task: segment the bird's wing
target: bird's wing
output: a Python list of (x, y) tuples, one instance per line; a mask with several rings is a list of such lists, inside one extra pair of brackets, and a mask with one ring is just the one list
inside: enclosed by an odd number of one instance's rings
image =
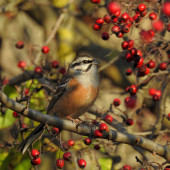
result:
[(61, 80), (59, 85), (58, 86), (54, 96), (51, 100), (49, 104), (47, 109), (47, 113), (52, 109), (55, 104), (59, 99), (65, 92), (67, 84), (71, 77), (70, 75), (66, 74), (65, 75)]

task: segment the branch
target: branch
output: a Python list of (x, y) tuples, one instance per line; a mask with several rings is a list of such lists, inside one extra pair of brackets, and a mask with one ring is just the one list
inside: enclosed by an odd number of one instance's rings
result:
[[(76, 125), (76, 124), (71, 121), (67, 120), (63, 120), (56, 117), (45, 114), (42, 113), (29, 108), (25, 110), (25, 106), (9, 98), (0, 90), (0, 101), (4, 106), (13, 110), (21, 114), (22, 115), (39, 122), (45, 122), (50, 125), (53, 126), (57, 126), (62, 129), (65, 130), (69, 131), (74, 132), (81, 135), (89, 136), (94, 133), (95, 128), (90, 127), (86, 125), (80, 125), (77, 130)], [(152, 153), (156, 153), (157, 155), (161, 156), (167, 160), (169, 163), (170, 161), (170, 150), (167, 145), (164, 146), (156, 143), (148, 139), (138, 136), (133, 135), (131, 134), (118, 132), (118, 131), (111, 130), (108, 132), (103, 133), (103, 139), (108, 139), (114, 142), (118, 142), (132, 145), (137, 146), (146, 150)]]

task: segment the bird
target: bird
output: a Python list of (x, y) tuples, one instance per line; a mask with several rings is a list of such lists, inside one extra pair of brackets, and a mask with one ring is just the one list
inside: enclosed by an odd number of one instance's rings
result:
[[(57, 88), (55, 93), (50, 102), (47, 109), (47, 114), (63, 119), (70, 119), (74, 120), (78, 118), (88, 110), (94, 103), (98, 95), (99, 91), (99, 84), (98, 65), (98, 61), (88, 53), (86, 52), (82, 52), (77, 55), (77, 56), (69, 66), (66, 73), (61, 80)], [(40, 123), (26, 138), (26, 139), (22, 141), (18, 148), (19, 152), (20, 150), (23, 155), (27, 149), (28, 149), (30, 145), (40, 137), (44, 131), (45, 127), (45, 123)]]

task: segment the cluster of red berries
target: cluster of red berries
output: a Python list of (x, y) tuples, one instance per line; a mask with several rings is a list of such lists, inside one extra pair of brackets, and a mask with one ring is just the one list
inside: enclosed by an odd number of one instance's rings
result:
[(103, 123), (100, 123), (99, 127), (97, 127), (99, 128), (94, 131), (94, 137), (99, 137), (99, 138), (103, 136), (103, 134), (102, 133), (106, 131), (108, 132), (109, 130), (107, 124)]
[(39, 156), (40, 154), (38, 150), (34, 149), (31, 151), (31, 155), (33, 158), (31, 161), (32, 165), (39, 165), (41, 162), (41, 158)]
[(161, 91), (154, 88), (150, 88), (152, 89), (149, 89), (149, 93), (152, 97), (154, 101), (158, 101), (160, 99), (161, 95)]

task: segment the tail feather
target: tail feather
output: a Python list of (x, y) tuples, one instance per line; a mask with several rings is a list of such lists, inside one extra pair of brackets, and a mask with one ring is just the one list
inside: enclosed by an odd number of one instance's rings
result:
[(42, 123), (34, 129), (26, 138), (19, 146), (17, 150), (22, 152), (23, 155), (25, 152), (32, 143), (37, 139), (39, 138), (37, 137), (41, 137), (40, 136), (43, 132), (44, 131), (45, 123)]

